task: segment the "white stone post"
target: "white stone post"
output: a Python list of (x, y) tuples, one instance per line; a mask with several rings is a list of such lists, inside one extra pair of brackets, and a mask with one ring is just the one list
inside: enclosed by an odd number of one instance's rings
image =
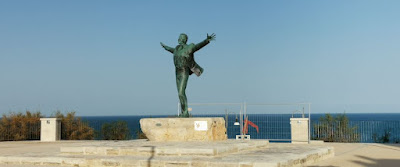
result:
[(41, 127), (40, 140), (43, 141), (47, 142), (50, 141), (56, 141), (61, 139), (61, 119), (59, 118), (41, 118)]
[(309, 119), (307, 118), (290, 118), (291, 130), (291, 140), (293, 144), (307, 144), (309, 135), (308, 134), (309, 132), (308, 127), (309, 129), (308, 123)]

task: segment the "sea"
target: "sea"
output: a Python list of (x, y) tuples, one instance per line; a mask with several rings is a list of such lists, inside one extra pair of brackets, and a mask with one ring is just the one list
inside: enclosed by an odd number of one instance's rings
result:
[[(391, 143), (396, 143), (400, 142), (400, 113), (345, 113), (349, 121), (348, 125), (360, 134), (358, 142), (367, 143), (380, 142), (376, 140), (385, 136), (391, 140), (387, 141)], [(285, 141), (290, 140), (291, 136), (290, 127), (290, 118), (292, 118), (292, 114), (249, 114), (247, 119), (259, 127), (257, 132), (257, 128), (250, 126), (248, 128), (248, 133), (251, 137), (251, 139), (269, 139), (272, 141)], [(100, 132), (101, 128), (104, 123), (111, 123), (117, 121), (125, 121), (127, 124), (130, 131), (130, 139), (136, 139), (140, 130), (139, 120), (142, 118), (161, 118), (172, 117), (167, 115), (138, 115), (136, 116), (82, 116), (81, 119), (89, 124), (95, 131)], [(227, 131), (228, 138), (233, 139), (240, 134), (240, 126), (234, 125), (235, 121), (237, 120), (237, 116), (233, 115), (197, 115), (192, 117), (223, 117), (228, 120)], [(311, 114), (311, 138), (316, 139), (317, 131), (314, 126), (319, 123), (319, 119), (325, 116), (325, 114), (320, 113), (316, 114)], [(333, 117), (339, 114), (331, 114)]]

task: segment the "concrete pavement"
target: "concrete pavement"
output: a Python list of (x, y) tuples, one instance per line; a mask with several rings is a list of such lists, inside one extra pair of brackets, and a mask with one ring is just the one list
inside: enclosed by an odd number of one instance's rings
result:
[[(44, 143), (36, 141), (10, 142), (0, 142), (0, 165), (13, 167), (41, 165), (42, 166), (109, 166), (154, 167), (168, 167), (172, 166), (189, 167), (255, 167), (300, 166), (310, 164), (332, 157), (334, 152), (332, 148), (322, 145), (300, 145), (285, 143), (275, 143), (271, 144), (266, 140), (251, 140), (245, 141), (229, 140), (221, 143), (215, 142), (195, 142), (191, 143), (169, 142), (157, 143), (140, 140), (134, 140), (130, 141), (71, 141), (47, 142)], [(62, 148), (67, 148), (61, 153)], [(154, 148), (149, 152), (148, 148)], [(209, 154), (210, 149), (213, 153)]]
[[(314, 144), (316, 145), (333, 147), (335, 151), (334, 157), (330, 158), (307, 165), (310, 167), (367, 167), (371, 166), (388, 167), (395, 167), (400, 166), (400, 144), (353, 143), (325, 143), (323, 144)], [(51, 156), (55, 157), (59, 156), (61, 147), (68, 146), (87, 146), (89, 142), (93, 146), (100, 144), (105, 141), (72, 141), (50, 142), (28, 141), (22, 141), (20, 142), (0, 142), (0, 157), (23, 156), (31, 156), (38, 157)], [(270, 143), (268, 147), (269, 151), (269, 155), (271, 162), (276, 162), (276, 159), (285, 155), (281, 153), (286, 151), (286, 156), (290, 151), (292, 149), (283, 149), (284, 147), (289, 148), (303, 147), (308, 145), (300, 145), (284, 144)], [(0, 166), (9, 167), (37, 167), (36, 165), (28, 164), (20, 165), (22, 164), (6, 164), (2, 163)], [(246, 156), (252, 156), (252, 154), (243, 154), (237, 158), (236, 156), (237, 161), (244, 161)], [(123, 144), (123, 142), (106, 141), (109, 145), (113, 143), (117, 146)], [(261, 149), (257, 152), (261, 153), (268, 154), (267, 149)], [(39, 167), (50, 167), (55, 165), (42, 165)], [(289, 154), (297, 154), (295, 151)], [(229, 161), (229, 157), (225, 159)], [(277, 153), (274, 156), (273, 152)], [(263, 158), (262, 156), (257, 158)]]
[(333, 158), (321, 161), (308, 166), (310, 167), (400, 167), (400, 144), (389, 144), (367, 143), (324, 143), (324, 145), (334, 147), (335, 151), (335, 155)]

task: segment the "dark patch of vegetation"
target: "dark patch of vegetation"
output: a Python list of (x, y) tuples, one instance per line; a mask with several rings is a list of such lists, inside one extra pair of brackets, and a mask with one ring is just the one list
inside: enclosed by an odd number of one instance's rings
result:
[(313, 139), (320, 140), (322, 140), (326, 142), (360, 142), (360, 135), (357, 130), (358, 126), (353, 126), (349, 124), (349, 120), (345, 114), (339, 114), (335, 116), (333, 116), (330, 114), (326, 114), (325, 117), (320, 118), (318, 123), (314, 123), (313, 125), (314, 129)]
[(66, 140), (93, 140), (94, 138), (94, 129), (89, 126), (88, 122), (83, 122), (80, 117), (75, 117), (75, 112), (69, 112), (65, 115), (59, 111), (58, 110), (55, 114), (56, 119), (57, 118), (61, 118), (61, 139)]
[(143, 133), (141, 129), (138, 129), (136, 132), (137, 139), (148, 139), (146, 135)]
[(400, 144), (400, 139), (399, 138), (395, 138), (394, 141), (394, 143), (398, 144), (399, 142)]
[(102, 126), (101, 133), (104, 140), (126, 140), (130, 139), (130, 132), (126, 121), (113, 121), (115, 122), (108, 123), (104, 123)]
[(30, 140), (36, 140), (40, 139), (40, 118), (42, 117), (40, 112), (36, 112), (32, 113), (29, 111), (27, 111), (24, 113), (18, 112), (20, 113), (11, 112), (9, 115), (3, 114), (2, 118), (0, 121), (0, 141), (7, 141)]
[[(386, 129), (384, 132), (385, 133), (381, 136), (380, 136), (376, 133), (373, 134), (373, 138), (374, 142), (379, 143), (389, 143), (390, 141), (391, 134), (389, 130)], [(396, 141), (393, 142), (396, 143)], [(398, 144), (398, 141), (397, 142)]]

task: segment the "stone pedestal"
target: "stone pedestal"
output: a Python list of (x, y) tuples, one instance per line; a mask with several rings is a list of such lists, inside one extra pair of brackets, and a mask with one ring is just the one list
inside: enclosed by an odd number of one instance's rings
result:
[(140, 120), (140, 125), (143, 132), (147, 137), (151, 141), (216, 141), (227, 140), (227, 138), (224, 118), (220, 117), (201, 117), (196, 118), (144, 118)]
[(61, 139), (61, 119), (57, 118), (41, 118), (41, 127), (40, 140), (43, 141), (56, 141)]
[(308, 123), (309, 119), (307, 118), (290, 118), (291, 130), (291, 139), (293, 144), (308, 144), (308, 136), (309, 138), (308, 131), (309, 133), (308, 127), (309, 129)]

